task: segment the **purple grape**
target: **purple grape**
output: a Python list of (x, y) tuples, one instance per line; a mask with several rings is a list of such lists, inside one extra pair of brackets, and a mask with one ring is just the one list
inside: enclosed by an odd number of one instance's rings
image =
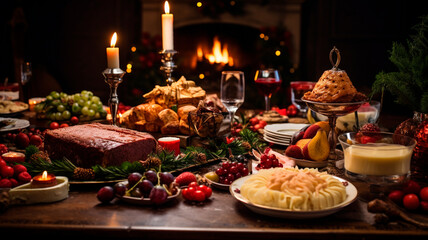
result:
[(107, 203), (114, 199), (114, 191), (112, 187), (110, 186), (103, 186), (97, 193), (97, 197), (99, 201), (103, 203)]
[(131, 173), (128, 177), (128, 183), (130, 187), (134, 186), (142, 177), (142, 174), (141, 174), (137, 172), (133, 172), (135, 173)]
[(148, 196), (153, 188), (154, 186), (152, 182), (146, 179), (145, 179), (139, 184), (139, 188), (141, 192), (142, 192), (144, 196)]
[(166, 191), (162, 186), (158, 185), (151, 190), (149, 197), (151, 201), (152, 202), (157, 205), (160, 205), (166, 202), (168, 195)]
[(117, 183), (116, 183), (113, 188), (114, 189), (114, 193), (119, 196), (124, 196), (127, 190), (127, 188), (125, 184), (121, 182)]
[(158, 183), (158, 179), (157, 174), (155, 171), (149, 170), (150, 171), (146, 171), (145, 174), (146, 179), (150, 181), (155, 185)]
[(161, 184), (164, 184), (168, 186), (173, 182), (175, 178), (174, 177), (171, 173), (167, 172), (163, 172), (159, 174), (159, 176)]

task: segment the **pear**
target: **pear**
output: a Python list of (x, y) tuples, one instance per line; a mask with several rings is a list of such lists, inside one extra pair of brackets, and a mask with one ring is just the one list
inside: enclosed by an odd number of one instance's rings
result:
[(326, 132), (322, 129), (319, 129), (313, 138), (308, 141), (306, 145), (303, 148), (303, 153), (305, 158), (311, 160), (317, 161), (319, 162), (323, 161), (327, 159), (329, 155), (330, 149)]

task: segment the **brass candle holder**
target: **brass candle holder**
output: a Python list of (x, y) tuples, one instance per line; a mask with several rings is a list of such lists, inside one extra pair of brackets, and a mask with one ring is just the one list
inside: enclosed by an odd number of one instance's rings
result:
[(172, 73), (177, 66), (175, 64), (173, 60), (174, 55), (178, 53), (177, 51), (173, 50), (164, 50), (159, 53), (162, 55), (161, 63), (162, 61), (163, 66), (160, 67), (160, 70), (164, 71), (166, 75), (166, 79), (167, 85), (170, 85), (175, 81), (173, 77), (172, 78)]
[(112, 125), (118, 126), (117, 125), (117, 114), (119, 102), (119, 100), (117, 92), (118, 85), (123, 81), (123, 77), (125, 73), (124, 71), (119, 68), (107, 68), (102, 73), (105, 78), (105, 83), (109, 84), (110, 90), (110, 97), (108, 103), (109, 105), (112, 118)]

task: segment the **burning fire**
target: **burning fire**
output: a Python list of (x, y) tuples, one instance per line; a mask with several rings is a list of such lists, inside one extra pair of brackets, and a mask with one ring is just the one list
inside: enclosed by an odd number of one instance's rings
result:
[(197, 55), (198, 61), (202, 61), (204, 57), (205, 58), (212, 64), (216, 63), (218, 64), (222, 64), (224, 65), (229, 64), (229, 66), (233, 66), (234, 62), (233, 57), (229, 56), (228, 47), (227, 49), (227, 44), (224, 44), (223, 48), (222, 49), (222, 45), (217, 36), (215, 36), (213, 42), (212, 52), (208, 54), (206, 50), (204, 51), (201, 46), (197, 46)]

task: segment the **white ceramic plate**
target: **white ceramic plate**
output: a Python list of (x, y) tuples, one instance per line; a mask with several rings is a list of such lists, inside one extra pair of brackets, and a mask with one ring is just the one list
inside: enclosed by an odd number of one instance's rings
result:
[(270, 135), (266, 133), (263, 135), (269, 138), (274, 140), (286, 142), (291, 141), (291, 137), (279, 137)]
[(10, 124), (0, 128), (0, 132), (4, 132), (9, 131), (26, 128), (30, 126), (30, 122), (29, 121), (24, 119), (10, 118), (4, 118), (0, 117), (0, 121), (10, 121)]
[(218, 189), (223, 190), (229, 190), (230, 185), (227, 184), (223, 184), (215, 182), (209, 179), (204, 175), (205, 178), (210, 185)]
[(305, 127), (310, 124), (301, 124), (287, 123), (283, 123), (281, 124), (272, 124), (265, 126), (264, 130), (272, 133), (278, 135), (287, 136), (291, 136), (296, 132), (300, 130), (304, 127)]
[(289, 141), (287, 142), (277, 141), (272, 139), (265, 136), (263, 136), (263, 138), (265, 141), (274, 143), (280, 145), (288, 146), (290, 142)]
[(239, 201), (243, 203), (247, 208), (256, 213), (273, 217), (292, 219), (307, 219), (318, 218), (330, 215), (337, 212), (350, 204), (355, 201), (358, 193), (356, 187), (348, 181), (335, 176), (335, 178), (342, 182), (347, 182), (347, 186), (345, 187), (347, 195), (345, 201), (333, 207), (326, 209), (322, 210), (306, 211), (294, 211), (260, 205), (251, 203), (244, 197), (239, 193), (239, 190), (242, 185), (250, 176), (246, 176), (238, 179), (233, 182), (230, 187), (230, 191), (231, 195), (235, 197)]

